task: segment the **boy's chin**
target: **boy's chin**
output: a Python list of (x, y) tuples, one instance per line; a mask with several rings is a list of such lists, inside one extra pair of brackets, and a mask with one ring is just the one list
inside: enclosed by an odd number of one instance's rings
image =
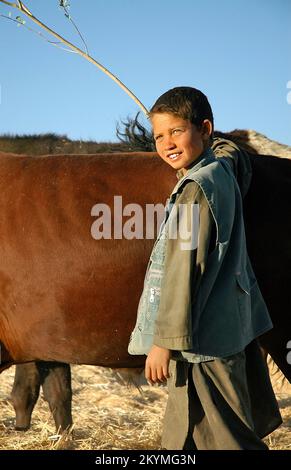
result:
[(184, 166), (182, 162), (175, 162), (167, 160), (166, 159), (166, 163), (173, 168), (178, 171), (184, 169)]

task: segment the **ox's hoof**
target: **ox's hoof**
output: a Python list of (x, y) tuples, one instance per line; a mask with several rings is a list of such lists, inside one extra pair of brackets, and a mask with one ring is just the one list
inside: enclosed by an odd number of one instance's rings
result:
[(30, 425), (23, 426), (19, 425), (16, 425), (15, 428), (16, 431), (28, 431), (30, 429)]

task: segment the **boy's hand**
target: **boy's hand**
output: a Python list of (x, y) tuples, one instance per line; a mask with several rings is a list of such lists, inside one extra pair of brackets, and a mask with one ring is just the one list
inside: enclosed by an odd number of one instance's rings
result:
[(171, 350), (154, 345), (153, 345), (148, 355), (145, 366), (145, 377), (148, 382), (152, 385), (166, 381), (169, 376), (168, 368), (171, 355)]

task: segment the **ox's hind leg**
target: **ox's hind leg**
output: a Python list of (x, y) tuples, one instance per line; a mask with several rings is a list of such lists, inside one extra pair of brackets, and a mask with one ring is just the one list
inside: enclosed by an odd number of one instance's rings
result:
[(25, 430), (29, 429), (30, 425), (32, 412), (39, 395), (40, 385), (41, 380), (38, 368), (36, 364), (34, 362), (30, 363), (16, 365), (14, 381), (11, 397), (11, 401), (15, 411), (16, 419), (15, 430)]
[(69, 364), (53, 362), (39, 362), (38, 365), (45, 400), (48, 401), (50, 409), (53, 415), (57, 431), (62, 432), (67, 429), (72, 425), (71, 403), (72, 401), (71, 376)]
[(290, 340), (289, 329), (286, 328), (285, 331), (281, 329), (274, 327), (274, 328), (260, 337), (260, 342), (263, 347), (270, 355), (281, 371), (289, 382), (291, 383), (291, 360), (289, 352), (287, 345)]

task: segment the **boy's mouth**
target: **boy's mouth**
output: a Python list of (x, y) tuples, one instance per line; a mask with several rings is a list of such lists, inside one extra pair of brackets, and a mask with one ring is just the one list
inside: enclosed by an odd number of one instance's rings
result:
[(172, 153), (167, 156), (171, 161), (175, 161), (180, 156), (182, 152), (174, 152), (176, 153)]

